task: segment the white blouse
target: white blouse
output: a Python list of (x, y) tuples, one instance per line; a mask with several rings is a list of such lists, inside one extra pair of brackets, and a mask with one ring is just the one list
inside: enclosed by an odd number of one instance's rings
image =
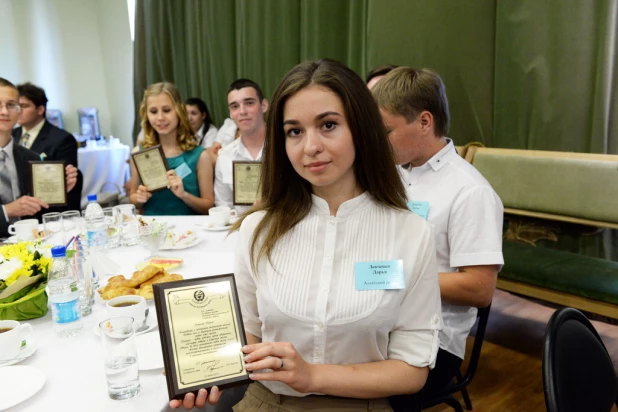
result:
[[(331, 216), (327, 202), (315, 195), (310, 213), (278, 242), (272, 254), (272, 266), (265, 257), (258, 263), (258, 276), (251, 270), (250, 248), (253, 232), (265, 212), (254, 213), (244, 220), (240, 229), (235, 264), (235, 274), (245, 330), (265, 342), (291, 342), (305, 361), (317, 364), (357, 364), (396, 358), (416, 367), (434, 366), (439, 343), (438, 334), (442, 324), (434, 239), (430, 225), (410, 212), (397, 210), (378, 204), (369, 194), (365, 193), (340, 205), (337, 216)], [(406, 289), (355, 291), (354, 262), (398, 260), (402, 259)], [(306, 396), (279, 382), (261, 382), (276, 394)]]

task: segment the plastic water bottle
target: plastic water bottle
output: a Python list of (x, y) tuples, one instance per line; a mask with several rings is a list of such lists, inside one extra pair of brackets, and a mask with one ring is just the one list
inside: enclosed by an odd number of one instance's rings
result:
[(48, 293), (51, 304), (52, 314), (52, 319), (54, 323), (57, 334), (61, 337), (70, 337), (80, 335), (84, 329), (81, 317), (81, 310), (79, 302), (80, 292), (78, 288), (78, 280), (70, 270), (66, 256), (66, 248), (63, 246), (56, 246), (52, 248), (52, 262), (48, 277)]
[[(97, 202), (97, 194), (87, 195), (88, 203), (84, 215), (86, 224), (87, 242), (88, 250), (94, 263), (97, 254), (103, 252), (107, 249), (108, 241), (107, 225), (103, 211), (101, 207)], [(93, 288), (99, 288), (99, 278), (93, 266)]]
[(97, 202), (97, 194), (87, 195), (88, 203), (84, 215), (86, 223), (87, 238), (89, 250), (103, 251), (106, 250), (108, 241), (107, 230), (107, 225), (105, 220), (105, 216), (101, 207)]

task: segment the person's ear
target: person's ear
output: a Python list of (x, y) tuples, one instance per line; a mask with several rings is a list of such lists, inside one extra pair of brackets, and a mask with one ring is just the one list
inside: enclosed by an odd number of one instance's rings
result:
[(264, 98), (261, 103), (262, 108), (262, 112), (265, 113), (269, 110), (268, 109), (269, 104), (267, 99), (265, 98)]
[(38, 116), (44, 116), (46, 110), (44, 106), (38, 106), (36, 109)]
[(419, 121), (421, 128), (424, 132), (427, 132), (433, 129), (434, 122), (433, 120), (433, 116), (430, 112), (426, 111), (423, 111), (419, 116)]

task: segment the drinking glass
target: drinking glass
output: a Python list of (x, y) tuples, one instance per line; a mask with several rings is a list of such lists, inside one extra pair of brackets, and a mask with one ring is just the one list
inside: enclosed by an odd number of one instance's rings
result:
[(140, 244), (146, 248), (151, 253), (146, 258), (146, 260), (152, 258), (163, 244), (167, 235), (167, 224), (153, 221), (149, 224), (144, 226), (140, 225), (139, 228), (139, 238)]
[(137, 219), (135, 206), (131, 204), (126, 205), (118, 205), (113, 208), (117, 210), (119, 222), (121, 227), (121, 241), (123, 246), (131, 246), (137, 244), (139, 236), (138, 229), (139, 224)]
[(103, 321), (99, 324), (107, 384), (108, 393), (111, 399), (118, 400), (130, 399), (140, 393), (140, 386), (137, 356), (137, 351), (135, 343), (135, 331), (132, 317), (113, 317)]
[(43, 214), (42, 218), (43, 222), (44, 229), (44, 233), (48, 243), (59, 244), (64, 244), (64, 236), (63, 217), (60, 213), (49, 213)]
[(61, 213), (63, 221), (63, 227), (65, 235), (64, 243), (66, 243), (73, 237), (77, 238), (78, 236), (85, 237), (85, 222), (81, 215), (79, 211), (71, 210), (73, 211), (66, 211)]
[(94, 293), (93, 284), (92, 267), (88, 256), (82, 254), (81, 256), (76, 254), (69, 261), (69, 267), (73, 272), (76, 279), (78, 279), (78, 289), (80, 292), (79, 301), (82, 317), (91, 314), (94, 301)]
[(108, 244), (109, 248), (114, 248), (120, 246), (120, 235), (121, 231), (119, 214), (117, 209), (113, 207), (107, 207), (102, 209), (105, 217), (105, 221), (107, 225)]

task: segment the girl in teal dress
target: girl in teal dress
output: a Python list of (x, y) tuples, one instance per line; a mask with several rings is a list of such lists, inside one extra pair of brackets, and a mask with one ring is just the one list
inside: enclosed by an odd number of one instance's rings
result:
[(185, 107), (176, 88), (173, 84), (165, 82), (151, 85), (145, 92), (140, 108), (141, 124), (144, 131), (144, 141), (140, 149), (146, 149), (160, 144), (170, 167), (167, 173), (168, 185), (167, 189), (153, 193), (141, 182), (134, 163), (130, 163), (132, 175), (130, 186), (131, 190), (130, 201), (139, 209), (143, 209), (144, 215), (188, 215), (207, 214), (209, 208), (214, 207), (213, 176), (213, 165), (204, 148), (197, 145), (197, 141), (188, 121)]

